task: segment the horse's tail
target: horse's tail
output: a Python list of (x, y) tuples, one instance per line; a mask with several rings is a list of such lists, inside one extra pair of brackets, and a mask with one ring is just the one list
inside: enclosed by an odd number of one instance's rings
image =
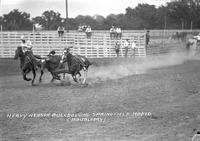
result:
[(91, 66), (93, 63), (86, 58), (88, 66)]
[(89, 66), (93, 64), (93, 63), (89, 61), (89, 59), (84, 56), (80, 55), (78, 55), (76, 56), (80, 59), (83, 58), (87, 64)]

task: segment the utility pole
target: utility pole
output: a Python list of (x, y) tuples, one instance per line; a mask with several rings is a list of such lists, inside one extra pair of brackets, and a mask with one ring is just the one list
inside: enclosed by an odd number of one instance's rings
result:
[(162, 47), (165, 47), (164, 41), (166, 28), (167, 26), (167, 18), (165, 14), (164, 20), (164, 24), (163, 37), (163, 42)]
[[(3, 24), (3, 19), (2, 19), (0, 19), (0, 29), (1, 33), (3, 29), (2, 22)], [(3, 18), (2, 10), (1, 5), (1, 0), (0, 1), (0, 18), (2, 15), (2, 18)]]
[(68, 0), (65, 0), (66, 8), (66, 19), (65, 22), (66, 20), (65, 27), (66, 31), (68, 32)]

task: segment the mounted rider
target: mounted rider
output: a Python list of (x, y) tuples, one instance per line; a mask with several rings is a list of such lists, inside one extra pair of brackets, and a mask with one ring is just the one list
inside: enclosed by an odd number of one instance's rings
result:
[[(84, 58), (80, 57), (76, 55), (75, 56), (78, 60), (78, 61), (83, 68), (84, 72), (86, 69), (86, 65), (84, 61), (85, 61)], [(70, 48), (73, 48), (73, 46), (65, 48), (64, 49), (64, 50), (62, 54), (62, 56), (68, 56), (67, 55), (69, 52), (70, 54)], [(60, 62), (61, 65), (63, 62), (63, 57), (62, 58)]]
[(30, 58), (30, 62), (32, 63), (35, 70), (37, 70), (37, 64), (36, 59), (33, 54), (32, 47), (32, 43), (29, 39), (26, 43), (26, 39), (25, 41), (24, 36), (21, 36), (20, 41), (21, 39), (21, 44), (22, 50), (25, 56), (28, 56)]
[(52, 50), (52, 52), (51, 50), (47, 56), (47, 59), (45, 60), (50, 60), (56, 55), (56, 51), (54, 50)]

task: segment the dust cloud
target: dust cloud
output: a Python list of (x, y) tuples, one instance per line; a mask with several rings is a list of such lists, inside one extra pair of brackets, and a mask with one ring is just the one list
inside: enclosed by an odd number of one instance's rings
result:
[(144, 58), (131, 58), (123, 59), (125, 58), (117, 59), (105, 65), (97, 66), (91, 66), (93, 67), (89, 68), (88, 77), (90, 79), (94, 79), (104, 81), (110, 79), (117, 79), (132, 75), (143, 74), (149, 72), (147, 71), (153, 69), (158, 68), (167, 67), (184, 63), (184, 61), (192, 59), (192, 57), (187, 56), (186, 53), (171, 53), (169, 54), (153, 56), (149, 56)]

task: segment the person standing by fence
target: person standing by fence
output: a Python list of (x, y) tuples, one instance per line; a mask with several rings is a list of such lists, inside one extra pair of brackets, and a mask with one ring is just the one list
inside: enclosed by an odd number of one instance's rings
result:
[(135, 52), (136, 46), (136, 42), (133, 40), (131, 47), (132, 49), (132, 54), (134, 58), (135, 56)]
[(125, 53), (124, 57), (127, 58), (129, 46), (130, 44), (129, 39), (127, 39), (125, 40), (123, 45), (125, 49)]
[(111, 40), (115, 38), (116, 30), (114, 26), (113, 25), (110, 29), (110, 38)]
[(90, 26), (88, 25), (85, 31), (87, 38), (90, 39), (92, 35), (92, 30)]
[(57, 30), (58, 32), (59, 37), (62, 37), (64, 33), (64, 27), (63, 26), (59, 26)]
[(196, 36), (194, 36), (194, 39), (196, 39), (196, 50), (199, 55), (200, 51), (200, 33)]
[(146, 35), (146, 48), (149, 47), (150, 35), (149, 30), (147, 30)]
[(116, 41), (115, 44), (115, 50), (117, 57), (119, 57), (120, 45), (119, 41)]
[(120, 27), (117, 27), (116, 30), (116, 37), (117, 39), (121, 39), (122, 35), (122, 31)]

